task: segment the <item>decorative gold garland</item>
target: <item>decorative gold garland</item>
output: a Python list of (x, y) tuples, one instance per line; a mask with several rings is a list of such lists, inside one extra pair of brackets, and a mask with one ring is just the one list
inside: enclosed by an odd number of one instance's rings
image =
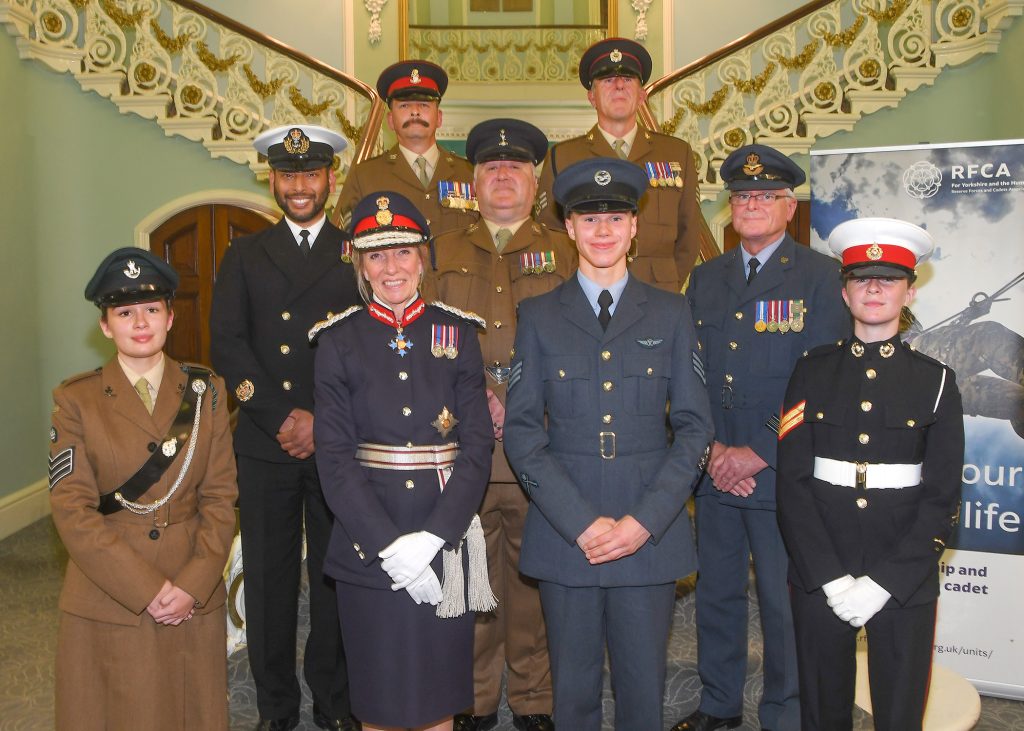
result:
[(869, 7), (865, 8), (865, 12), (875, 21), (881, 23), (891, 23), (897, 19), (909, 6), (911, 0), (895, 0), (892, 5), (883, 10), (875, 10)]
[(763, 71), (754, 78), (747, 80), (739, 79), (732, 81), (733, 86), (741, 93), (750, 94), (750, 93), (759, 94), (763, 91), (769, 80), (777, 68), (775, 63), (769, 62)]
[(155, 18), (150, 18), (150, 28), (159, 43), (167, 52), (172, 54), (177, 53), (188, 44), (192, 37), (190, 33), (184, 32), (173, 38), (166, 34)]
[(853, 24), (845, 30), (835, 34), (826, 32), (823, 34), (823, 38), (829, 46), (834, 48), (839, 47), (846, 48), (850, 46), (863, 28), (866, 22), (865, 17), (859, 14)]
[(78, 10), (82, 10), (89, 4), (90, 0), (69, 0), (72, 6)]
[(807, 43), (800, 53), (792, 57), (787, 57), (780, 55), (776, 56), (774, 60), (781, 64), (785, 68), (790, 71), (801, 70), (809, 64), (817, 52), (820, 45), (820, 40), (814, 39)]
[(491, 51), (506, 52), (512, 49), (518, 53), (524, 53), (532, 48), (539, 52), (554, 51), (558, 53), (563, 53), (583, 47), (583, 43), (579, 43), (571, 41), (561, 44), (556, 41), (540, 44), (531, 39), (522, 44), (516, 44), (512, 41), (502, 45), (482, 45), (471, 41), (461, 44), (455, 41), (449, 44), (441, 45), (413, 39), (409, 43), (419, 52), (431, 51), (441, 53), (448, 53), (455, 52), (461, 55), (471, 49), (479, 54), (486, 53)]
[(352, 140), (353, 144), (357, 145), (361, 142), (362, 136), (361, 129), (356, 127), (346, 116), (340, 108), (335, 110), (335, 116), (339, 123), (346, 137)]
[(293, 105), (304, 115), (308, 117), (320, 115), (330, 107), (333, 102), (327, 101), (319, 103), (313, 103), (304, 97), (298, 87), (293, 85), (289, 89), (289, 98)]
[[(222, 72), (227, 70), (233, 66), (241, 56), (236, 53), (224, 59), (220, 59), (215, 56), (203, 40), (198, 40), (195, 44), (196, 53), (201, 62), (212, 72)], [(249, 82), (252, 83), (252, 77)]]
[(285, 79), (273, 79), (268, 83), (262, 82), (256, 75), (249, 64), (244, 64), (243, 69), (252, 90), (264, 100), (276, 94), (283, 84)]
[(114, 0), (100, 0), (100, 4), (103, 10), (117, 25), (123, 29), (127, 29), (135, 27), (142, 21), (147, 13), (141, 9), (129, 14), (116, 5)]

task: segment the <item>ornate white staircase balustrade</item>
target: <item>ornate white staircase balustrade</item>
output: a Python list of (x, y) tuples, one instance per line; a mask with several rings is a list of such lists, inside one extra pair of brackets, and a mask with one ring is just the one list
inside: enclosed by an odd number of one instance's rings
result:
[(39, 60), (57, 71), (71, 73), (83, 87), (110, 99), (124, 113), (131, 112), (156, 121), (168, 135), (179, 135), (203, 144), (214, 157), (224, 157), (249, 166), (258, 174), (267, 170), (251, 146), (253, 138), (267, 128), (300, 122), (322, 125), (341, 133), (350, 144), (339, 160), (344, 171), (361, 145), (364, 125), (379, 106), (375, 92), (364, 84), (193, 2), (164, 0), (0, 0), (0, 20), (15, 37), (20, 58)]
[(698, 61), (649, 85), (649, 108), (643, 111), (647, 125), (688, 140), (696, 155), (703, 199), (714, 199), (723, 188), (716, 173), (730, 151), (752, 142), (768, 144), (790, 154), (807, 152), (817, 139), (852, 127), (865, 114), (896, 105), (910, 91), (932, 83), (945, 66), (962, 64), (980, 54), (996, 52), (1004, 29), (1024, 11), (1023, 0), (834, 0), (752, 43), (736, 42), (706, 61)]

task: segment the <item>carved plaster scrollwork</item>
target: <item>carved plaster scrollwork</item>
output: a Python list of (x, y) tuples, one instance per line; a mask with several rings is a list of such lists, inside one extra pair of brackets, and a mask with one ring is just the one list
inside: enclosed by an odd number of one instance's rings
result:
[[(178, 114), (187, 117), (198, 117), (215, 116), (215, 105), (217, 101), (217, 78), (199, 59), (194, 44), (187, 44), (182, 51), (182, 60), (177, 72), (177, 80), (173, 96)], [(174, 11), (174, 35), (187, 34), (193, 38), (202, 38), (206, 36), (207, 30), (205, 20), (191, 12), (183, 12), (175, 6)]]
[(222, 31), (220, 38), (220, 57), (225, 58), (235, 57), (236, 61), (227, 71), (228, 80), (219, 116), (221, 134), (225, 139), (236, 140), (248, 140), (253, 138), (264, 125), (263, 102), (250, 86), (242, 69), (243, 65), (251, 65), (256, 52), (251, 41), (228, 31)]
[(388, 0), (364, 0), (364, 7), (370, 15), (370, 21), (368, 31), (368, 40), (371, 45), (375, 45), (379, 43), (382, 36), (381, 13)]
[(647, 13), (652, 3), (652, 0), (631, 0), (631, 6), (637, 16), (634, 33), (635, 39), (641, 41), (646, 40), (648, 33), (648, 28), (646, 18)]

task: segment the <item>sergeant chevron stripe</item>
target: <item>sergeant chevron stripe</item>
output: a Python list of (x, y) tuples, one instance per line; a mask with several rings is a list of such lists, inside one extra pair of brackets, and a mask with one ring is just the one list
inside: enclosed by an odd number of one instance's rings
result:
[(787, 433), (800, 424), (803, 423), (804, 411), (806, 404), (806, 400), (799, 402), (792, 408), (781, 416), (778, 431), (778, 439), (781, 441)]
[(73, 463), (74, 447), (69, 447), (48, 459), (49, 490), (52, 490), (60, 480), (73, 472)]

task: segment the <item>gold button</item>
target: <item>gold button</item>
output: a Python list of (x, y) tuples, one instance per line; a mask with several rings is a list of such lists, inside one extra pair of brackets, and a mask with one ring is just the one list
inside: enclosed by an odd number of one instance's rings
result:
[(916, 421), (912, 419), (908, 419), (906, 423), (908, 427), (912, 427), (916, 425)]
[(280, 347), (280, 352), (285, 355), (288, 355), (290, 352), (290, 347), (286, 344), (282, 344)]
[(365, 560), (365, 554), (361, 551), (359, 551), (358, 554), (359, 558), (363, 560)]
[(739, 311), (737, 311), (734, 316), (735, 316), (735, 319), (740, 320), (744, 319), (743, 318), (743, 313)]
[(353, 543), (353, 548), (357, 551), (361, 550), (361, 546), (357, 543)]
[(725, 377), (725, 381), (728, 385), (729, 384), (733, 383), (734, 377), (730, 374), (726, 374)]
[(866, 508), (868, 503), (867, 499), (862, 497), (856, 500), (856, 504), (858, 508), (862, 509)]
[(865, 412), (869, 412), (872, 408), (872, 403), (869, 401), (862, 401), (860, 405), (861, 409)]
[(601, 354), (601, 358), (606, 361), (610, 360), (611, 356), (611, 352), (607, 350), (603, 350)]
[(738, 343), (734, 342), (736, 341), (732, 341), (728, 344), (730, 349), (735, 351), (738, 347)]
[(494, 326), (496, 329), (500, 329), (502, 326), (502, 322), (500, 321), (496, 321), (494, 322)]
[(865, 371), (866, 378), (871, 379), (876, 379), (877, 373), (874, 368), (870, 368)]
[(608, 424), (612, 423), (613, 418), (611, 414), (605, 414), (602, 418), (602, 422), (606, 424)]
[(291, 319), (291, 313), (287, 311), (282, 311), (281, 316), (282, 320), (287, 321)]
[(870, 440), (870, 436), (865, 433), (861, 433), (858, 437), (858, 441), (862, 444), (868, 444)]
[(503, 261), (503, 255), (501, 255), (499, 254), (497, 258), (498, 262)]
[(646, 373), (648, 376), (652, 376), (654, 373), (654, 369), (650, 367), (648, 367), (646, 371)]
[(412, 411), (410, 407), (407, 406), (402, 408), (402, 413), (405, 417), (411, 415)]
[(496, 292), (498, 293), (502, 293), (503, 289), (499, 284), (497, 287), (496, 285)]
[(465, 267), (461, 267), (460, 269), (462, 273), (468, 273), (468, 269)]
[(614, 384), (610, 381), (605, 381), (602, 385), (603, 390), (607, 392), (611, 391), (614, 387)]
[(282, 387), (286, 390), (291, 390), (293, 384), (289, 381), (287, 380), (282, 383)]
[(404, 371), (400, 371), (398, 374), (398, 378), (403, 381), (404, 381), (408, 379), (408, 373)]
[(413, 489), (414, 487), (414, 481), (410, 479), (405, 481), (405, 487), (408, 489)]
[(559, 368), (558, 374), (560, 378), (564, 378), (566, 374), (564, 370), (560, 369)]
[(413, 447), (413, 443), (410, 441), (406, 443), (406, 447), (408, 448), (412, 448)]
[(326, 314), (326, 318), (328, 319), (332, 318), (334, 313), (332, 311), (328, 311)]
[(820, 411), (816, 413), (816, 419), (820, 420), (824, 418), (824, 416), (823, 412), (820, 412)]

